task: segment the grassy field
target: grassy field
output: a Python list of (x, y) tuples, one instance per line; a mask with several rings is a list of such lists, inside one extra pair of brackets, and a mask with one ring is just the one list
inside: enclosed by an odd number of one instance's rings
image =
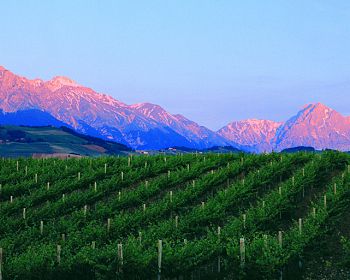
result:
[(40, 156), (51, 155), (53, 154), (65, 156), (73, 155), (88, 156), (95, 156), (113, 154), (126, 154), (131, 150), (120, 144), (106, 141), (99, 139), (78, 134), (73, 131), (66, 128), (44, 127), (32, 127), (10, 126), (0, 127), (0, 139), (2, 143), (0, 145), (0, 157), (26, 157), (35, 155)]
[(158, 279), (308, 279), (349, 279), (350, 248), (349, 211), (350, 188), (349, 157), (346, 153), (325, 152), (320, 154), (309, 153), (252, 155), (244, 154), (200, 154), (115, 157), (86, 158), (65, 160), (51, 159), (3, 159), (0, 163), (0, 258), (2, 279)]

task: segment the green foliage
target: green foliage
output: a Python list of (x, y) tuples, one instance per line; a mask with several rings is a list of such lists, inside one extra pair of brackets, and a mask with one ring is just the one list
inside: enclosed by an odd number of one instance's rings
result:
[[(203, 266), (207, 266), (219, 260), (226, 275), (236, 275), (248, 279), (273, 277), (277, 271), (303, 252), (310, 242), (323, 233), (329, 215), (349, 193), (348, 156), (342, 153), (326, 152), (318, 156), (310, 153), (253, 155), (239, 154), (208, 154), (204, 155), (194, 154), (171, 156), (142, 156), (126, 158), (111, 157), (94, 159), (48, 160), (19, 159), (18, 166), (16, 160), (0, 160), (0, 245), (4, 253), (2, 269), (4, 279), (116, 279), (152, 279), (158, 274), (158, 240), (163, 240), (161, 273), (167, 277), (186, 275)], [(350, 255), (350, 242), (344, 238), (342, 242), (345, 254)], [(240, 238), (244, 238), (244, 263), (242, 259)], [(278, 231), (282, 232), (282, 247), (278, 238)], [(123, 250), (123, 259), (118, 252), (121, 243)], [(61, 246), (58, 262), (57, 244)], [(324, 194), (328, 204), (324, 207)], [(24, 220), (23, 208), (27, 209)], [(298, 218), (302, 218), (301, 229)]]

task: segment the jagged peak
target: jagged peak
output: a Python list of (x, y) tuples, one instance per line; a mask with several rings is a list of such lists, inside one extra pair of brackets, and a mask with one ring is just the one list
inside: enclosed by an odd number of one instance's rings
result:
[(238, 124), (255, 125), (273, 125), (278, 126), (282, 124), (284, 122), (278, 122), (270, 120), (258, 119), (253, 118), (251, 119), (246, 119), (237, 121), (233, 121), (229, 124)]
[(50, 90), (55, 91), (63, 87), (80, 87), (80, 85), (76, 83), (76, 82), (69, 78), (64, 76), (55, 76), (55, 77), (45, 83)]
[(138, 103), (130, 105), (130, 107), (137, 109), (143, 108), (150, 109), (154, 109), (165, 110), (160, 106), (152, 103), (146, 102), (140, 102), (142, 103)]
[(323, 103), (318, 102), (316, 103), (310, 103), (303, 106), (303, 110), (312, 112), (315, 111), (320, 112), (325, 111), (323, 112), (330, 111), (334, 111), (333, 109), (323, 104)]
[(47, 82), (55, 83), (65, 86), (79, 86), (76, 82), (69, 78), (64, 76), (56, 76), (49, 81)]

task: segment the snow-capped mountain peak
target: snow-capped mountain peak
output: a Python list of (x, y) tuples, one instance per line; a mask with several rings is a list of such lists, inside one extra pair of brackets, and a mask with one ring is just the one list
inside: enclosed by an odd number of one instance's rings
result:
[(74, 81), (66, 77), (62, 76), (57, 76), (50, 80), (51, 81), (46, 82), (47, 87), (51, 89), (49, 90), (55, 91), (61, 88), (66, 86), (71, 87), (77, 87), (81, 86), (79, 85)]

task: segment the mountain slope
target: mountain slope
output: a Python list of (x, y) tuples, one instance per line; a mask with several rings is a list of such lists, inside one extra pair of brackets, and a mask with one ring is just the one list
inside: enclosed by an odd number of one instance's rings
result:
[(14, 125), (35, 126), (53, 126), (57, 127), (66, 126), (68, 125), (58, 120), (48, 113), (35, 109), (31, 109), (27, 110), (21, 110), (16, 112), (8, 113), (4, 112), (0, 109), (0, 125)]
[(151, 104), (138, 104), (129, 106), (107, 95), (98, 93), (89, 88), (80, 85), (68, 78), (58, 76), (49, 81), (44, 81), (40, 79), (30, 80), (16, 75), (1, 66), (0, 71), (0, 109), (6, 112), (13, 112), (24, 110), (37, 109), (48, 113), (58, 120), (72, 127), (82, 133), (89, 134), (106, 139), (115, 141), (129, 145), (134, 148), (151, 149), (159, 149), (175, 145), (196, 148), (205, 148), (226, 143), (224, 139), (218, 136), (213, 132), (186, 119), (171, 115), (159, 106)]
[(128, 105), (107, 95), (98, 93), (91, 89), (80, 85), (66, 77), (58, 76), (49, 81), (44, 81), (40, 79), (30, 80), (16, 75), (0, 66), (0, 123), (23, 125), (36, 125), (40, 124), (58, 126), (64, 125), (72, 128), (81, 133), (121, 143), (136, 149), (162, 149), (175, 146), (197, 149), (204, 149), (216, 146), (229, 146), (254, 152), (277, 151), (299, 146), (313, 147), (317, 149), (329, 149), (350, 150), (350, 118), (344, 116), (320, 103), (307, 105), (295, 116), (284, 123), (265, 120), (249, 120), (232, 122), (218, 131), (214, 132), (178, 114), (171, 114), (158, 105), (147, 103)]
[(271, 141), (275, 136), (277, 130), (283, 123), (266, 120), (249, 119), (251, 120), (235, 121), (230, 123), (226, 126), (222, 128), (218, 131), (218, 134), (234, 143), (241, 145), (252, 151), (257, 152), (271, 151), (274, 145)]
[(28, 156), (43, 157), (51, 157), (94, 156), (106, 155), (127, 154), (132, 151), (129, 148), (121, 144), (79, 134), (68, 128), (64, 127), (58, 128), (46, 126), (37, 127), (13, 126), (0, 126), (0, 156), (5, 157), (24, 157)]
[(280, 151), (295, 147), (312, 147), (319, 150), (326, 149), (333, 149), (346, 151), (350, 150), (350, 118), (344, 116), (332, 109), (320, 103), (307, 105), (293, 117), (283, 123), (264, 120), (254, 120), (236, 121), (229, 124), (218, 131), (219, 135), (242, 146), (251, 151), (256, 152), (273, 151), (271, 150)]
[(201, 149), (211, 147), (216, 145), (219, 146), (224, 146), (228, 144), (227, 139), (222, 138), (214, 132), (210, 130), (203, 126), (201, 126), (179, 114), (175, 115), (172, 115), (166, 111), (160, 106), (148, 103), (141, 103), (129, 106), (147, 118), (152, 120), (166, 127), (170, 127), (172, 130), (186, 138), (189, 143), (185, 146), (191, 146), (195, 148)]
[(276, 135), (273, 140), (275, 150), (281, 150), (297, 146), (311, 146), (317, 149), (327, 149), (350, 150), (350, 119), (343, 116), (334, 110), (320, 103), (306, 105), (297, 115), (296, 115), (289, 120), (277, 130)]

